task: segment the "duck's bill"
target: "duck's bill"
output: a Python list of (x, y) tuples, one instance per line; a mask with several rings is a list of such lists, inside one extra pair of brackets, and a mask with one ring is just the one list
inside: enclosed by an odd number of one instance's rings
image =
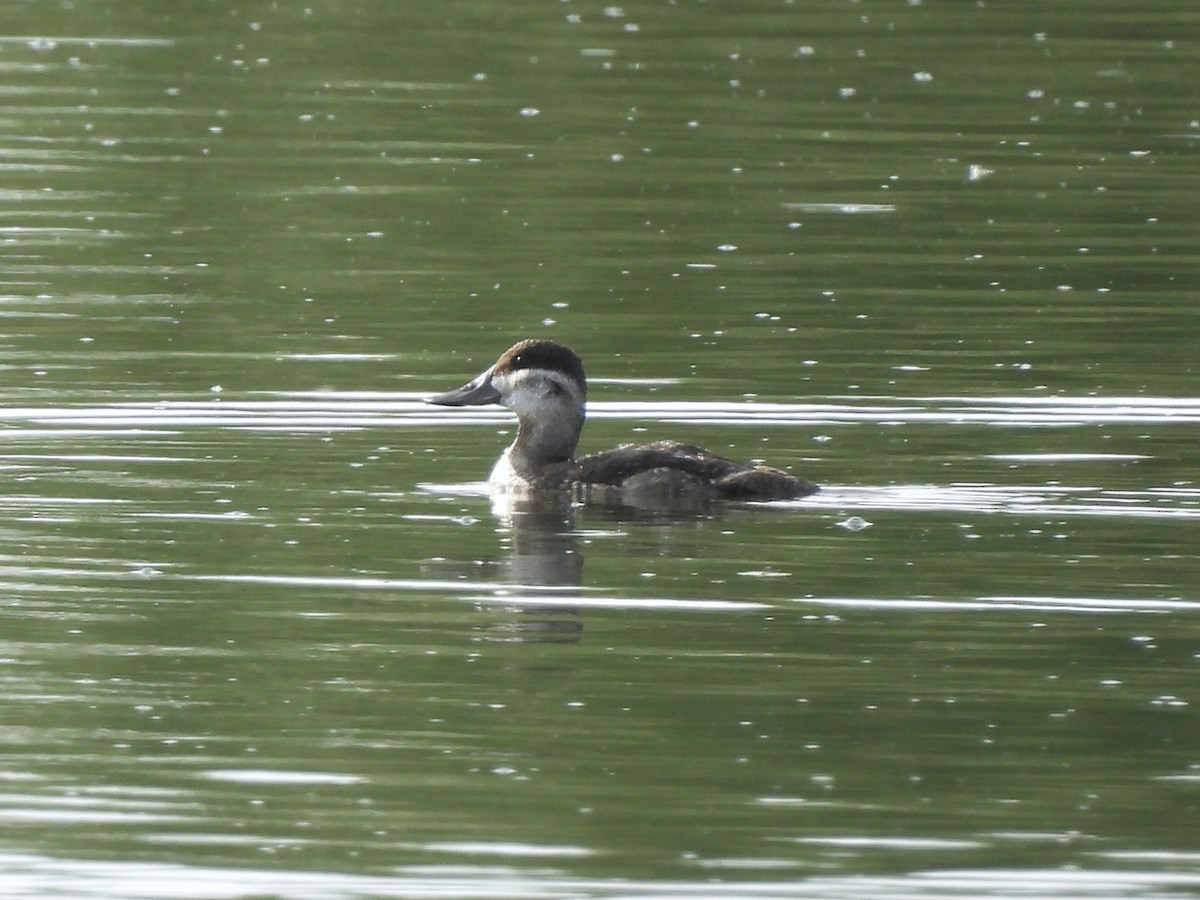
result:
[(491, 382), (491, 368), (470, 382), (454, 390), (434, 395), (425, 400), (429, 404), (455, 407), (499, 403), (500, 395)]

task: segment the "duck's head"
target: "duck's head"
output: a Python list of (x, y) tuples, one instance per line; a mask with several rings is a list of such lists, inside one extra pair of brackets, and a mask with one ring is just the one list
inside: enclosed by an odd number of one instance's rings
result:
[(560, 417), (568, 413), (582, 421), (586, 396), (586, 378), (581, 360), (572, 350), (555, 342), (539, 339), (528, 339), (517, 343), (504, 352), (494, 364), (462, 387), (427, 398), (427, 403), (446, 406), (465, 406), (498, 404), (512, 410), (523, 424)]

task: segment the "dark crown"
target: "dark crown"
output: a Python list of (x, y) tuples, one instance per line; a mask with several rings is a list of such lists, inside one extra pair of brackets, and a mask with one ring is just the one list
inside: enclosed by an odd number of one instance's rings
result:
[(551, 341), (539, 339), (526, 339), (512, 346), (500, 357), (493, 370), (498, 373), (523, 369), (543, 369), (563, 373), (579, 384), (581, 388), (586, 388), (586, 378), (582, 362), (574, 352), (565, 346)]

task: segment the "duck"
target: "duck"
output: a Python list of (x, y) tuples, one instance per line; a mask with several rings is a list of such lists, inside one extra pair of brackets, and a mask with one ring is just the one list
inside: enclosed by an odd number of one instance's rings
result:
[(497, 404), (515, 413), (518, 424), (515, 440), (504, 450), (491, 471), (488, 482), (492, 493), (527, 496), (570, 495), (575, 501), (613, 503), (644, 507), (660, 502), (763, 501), (797, 499), (819, 491), (817, 484), (766, 465), (747, 465), (683, 442), (661, 440), (645, 444), (629, 444), (577, 458), (575, 454), (586, 416), (587, 380), (581, 359), (572, 349), (550, 340), (534, 338), (521, 340), (503, 352), (494, 363), (462, 387), (425, 398), (429, 405), (459, 407)]

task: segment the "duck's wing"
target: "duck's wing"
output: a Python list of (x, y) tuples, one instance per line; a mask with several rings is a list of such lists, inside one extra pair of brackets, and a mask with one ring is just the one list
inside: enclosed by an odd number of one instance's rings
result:
[(655, 470), (668, 470), (690, 476), (696, 485), (726, 499), (754, 500), (791, 499), (808, 495), (818, 489), (810, 482), (790, 475), (780, 470), (763, 466), (747, 466), (692, 445), (671, 441), (660, 441), (642, 445), (628, 445), (579, 458), (575, 463), (577, 480), (585, 484), (618, 486)]
[(770, 500), (795, 499), (809, 495), (818, 491), (818, 486), (804, 479), (771, 467), (757, 466), (747, 467), (717, 480), (713, 485), (723, 498), (734, 500)]
[(639, 473), (658, 468), (676, 469), (700, 477), (715, 472), (718, 477), (734, 470), (721, 465), (725, 462), (736, 469), (736, 464), (696, 447), (672, 441), (660, 441), (648, 444), (626, 445), (578, 458), (576, 462), (578, 481), (591, 484), (619, 484)]

